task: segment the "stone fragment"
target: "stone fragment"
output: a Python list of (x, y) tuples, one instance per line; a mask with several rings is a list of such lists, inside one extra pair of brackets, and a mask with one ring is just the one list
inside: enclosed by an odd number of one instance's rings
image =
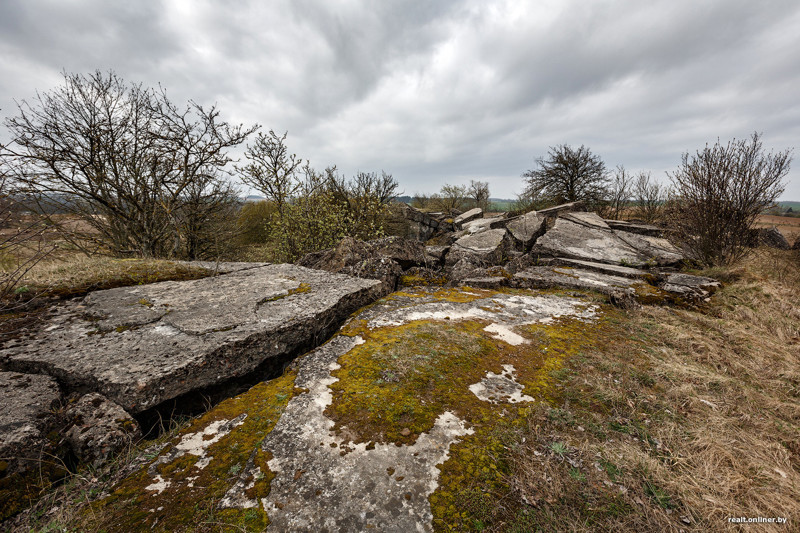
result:
[(450, 246), (425, 246), (425, 253), (426, 263), (430, 265), (439, 265), (444, 263), (445, 257), (447, 253), (450, 249)]
[(770, 228), (761, 228), (757, 229), (758, 243), (760, 245), (778, 249), (787, 250), (791, 248), (788, 241), (780, 231), (775, 227)]
[(546, 227), (545, 222), (545, 218), (541, 216), (534, 211), (531, 211), (520, 216), (509, 222), (506, 226), (506, 228), (514, 239), (519, 243), (524, 251), (528, 251), (537, 238), (541, 236), (545, 231)]
[(511, 239), (508, 233), (505, 229), (498, 229), (496, 230), (488, 230), (478, 234), (465, 236), (457, 240), (452, 246), (446, 257), (446, 263), (450, 265), (454, 264), (464, 257), (468, 257), (477, 259), (489, 265), (501, 264), (506, 255), (507, 251), (511, 248)]
[(501, 216), (497, 217), (476, 219), (463, 224), (463, 230), (472, 235), (486, 231), (495, 228), (501, 228), (507, 219), (504, 217)]
[(0, 477), (20, 472), (37, 465), (42, 453), (48, 453), (53, 449), (46, 436), (54, 422), (53, 409), (61, 397), (59, 386), (54, 379), (48, 376), (8, 372), (0, 372), (0, 396), (4, 404), (0, 412)]
[(135, 414), (185, 393), (245, 375), (268, 361), (279, 361), (311, 348), (328, 337), (350, 313), (380, 297), (384, 290), (381, 282), (289, 265), (270, 265), (215, 277), (183, 282), (166, 282), (93, 292), (81, 302), (69, 302), (59, 312), (69, 320), (53, 319), (54, 328), (46, 325), (39, 336), (26, 344), (0, 351), (0, 363), (6, 368), (28, 368), (54, 376), (71, 388), (98, 392)]
[(479, 218), (483, 218), (483, 210), (480, 208), (475, 208), (467, 211), (456, 217), (453, 222), (456, 227), (460, 228), (463, 224)]
[(96, 393), (88, 393), (66, 409), (67, 422), (73, 424), (65, 434), (73, 450), (83, 464), (91, 465), (96, 468), (102, 465), (119, 452), (140, 439), (142, 435), (137, 422), (117, 404)]
[(720, 282), (711, 278), (681, 273), (671, 273), (666, 276), (665, 282), (660, 286), (665, 290), (692, 299), (703, 299), (714, 293), (721, 286)]

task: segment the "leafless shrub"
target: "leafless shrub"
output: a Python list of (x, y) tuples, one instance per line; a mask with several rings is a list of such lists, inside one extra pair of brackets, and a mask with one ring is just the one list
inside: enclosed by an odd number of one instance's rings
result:
[(668, 188), (658, 182), (652, 178), (648, 171), (639, 173), (633, 186), (634, 206), (633, 213), (634, 217), (648, 224), (652, 224), (660, 221), (663, 216), (665, 204), (668, 196)]
[(310, 163), (289, 152), (286, 143), (287, 133), (280, 136), (271, 131), (267, 135), (258, 135), (254, 144), (248, 146), (245, 154), (249, 164), (237, 168), (243, 181), (263, 193), (272, 207), (266, 211), (266, 239), (271, 245), (271, 260), (292, 261), (308, 253), (333, 246), (346, 236), (367, 240), (382, 236), (387, 206), (396, 196), (398, 184), (391, 174), (360, 172), (350, 180), (339, 174), (334, 165), (320, 172), (312, 168)]
[(669, 220), (675, 240), (684, 247), (690, 258), (705, 266), (726, 265), (734, 263), (746, 254), (751, 238), (751, 229), (759, 213), (772, 205), (784, 190), (783, 178), (788, 174), (791, 160), (791, 149), (776, 153), (764, 151), (760, 133), (754, 133), (749, 140), (733, 140), (723, 146), (718, 139), (716, 145), (706, 147), (694, 155), (683, 153), (681, 166), (670, 175), (675, 192), (669, 206)]
[(432, 202), (435, 209), (449, 214), (453, 214), (457, 211), (463, 211), (467, 204), (468, 193), (466, 185), (458, 185), (444, 184), (441, 189), (440, 192), (432, 197)]
[(617, 220), (621, 218), (625, 209), (628, 205), (631, 199), (632, 192), (633, 176), (621, 165), (616, 168), (614, 175), (609, 184), (606, 190), (606, 197), (600, 209), (600, 214), (605, 218), (613, 219)]
[(486, 212), (489, 207), (489, 200), (490, 194), (488, 182), (471, 180), (467, 192), (470, 199), (473, 203), (473, 207), (479, 208)]

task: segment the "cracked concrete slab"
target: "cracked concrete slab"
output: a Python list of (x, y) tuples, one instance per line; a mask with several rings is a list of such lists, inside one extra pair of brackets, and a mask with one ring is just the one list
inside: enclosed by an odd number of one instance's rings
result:
[(381, 296), (380, 282), (289, 265), (268, 265), (192, 281), (169, 282), (99, 291), (88, 295), (84, 300), (68, 303), (35, 338), (0, 351), (0, 362), (6, 368), (52, 375), (69, 388), (99, 392), (133, 413), (140, 412), (185, 393), (247, 374), (269, 359), (283, 357), (317, 345), (334, 331), (351, 312)]

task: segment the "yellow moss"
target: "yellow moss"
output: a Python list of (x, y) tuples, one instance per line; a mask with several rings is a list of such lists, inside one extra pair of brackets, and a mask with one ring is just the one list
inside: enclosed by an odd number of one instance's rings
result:
[(242, 425), (232, 429), (230, 433), (207, 448), (206, 457), (214, 457), (204, 469), (195, 468), (199, 457), (187, 454), (157, 466), (155, 471), (171, 484), (159, 494), (144, 489), (154, 481), (145, 468), (137, 474), (122, 481), (109, 497), (94, 503), (82, 515), (82, 525), (88, 530), (131, 531), (144, 529), (158, 531), (188, 531), (198, 524), (201, 516), (213, 521), (228, 524), (235, 530), (261, 531), (269, 524), (268, 516), (259, 508), (244, 510), (231, 509), (219, 510), (217, 505), (227, 491), (236, 483), (238, 476), (251, 457), (262, 473), (248, 493), (252, 498), (263, 498), (269, 491), (269, 485), (274, 475), (268, 470), (269, 453), (261, 450), (261, 441), (274, 427), (295, 391), (294, 383), (295, 372), (287, 372), (284, 376), (267, 382), (260, 383), (241, 395), (227, 400), (197, 419), (174, 439), (172, 445), (176, 444), (184, 435), (201, 431), (217, 420), (231, 420), (244, 413), (248, 415)]
[(311, 290), (311, 288), (309, 284), (301, 282), (298, 287), (289, 290), (284, 294), (277, 295), (264, 300), (264, 303), (269, 302), (277, 301), (286, 298), (295, 294), (300, 294), (305, 293)]

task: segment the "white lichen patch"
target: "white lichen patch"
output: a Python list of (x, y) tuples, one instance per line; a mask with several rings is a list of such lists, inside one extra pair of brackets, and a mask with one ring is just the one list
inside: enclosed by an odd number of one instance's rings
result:
[(204, 457), (208, 448), (215, 443), (224, 437), (235, 427), (243, 424), (247, 414), (243, 414), (232, 421), (224, 420), (214, 421), (201, 431), (184, 435), (182, 439), (175, 447), (179, 452), (188, 453), (200, 457)]
[(163, 479), (161, 475), (157, 475), (154, 479), (153, 483), (143, 488), (147, 491), (155, 491), (160, 494), (167, 488), (171, 485), (171, 482)]
[(493, 323), (485, 327), (483, 330), (493, 335), (494, 338), (501, 340), (511, 345), (516, 346), (529, 342), (528, 340), (512, 331), (509, 327), (502, 324)]
[(461, 302), (433, 301), (394, 310), (388, 315), (384, 313), (368, 321), (367, 327), (371, 329), (375, 328), (399, 326), (409, 322), (418, 320), (439, 321), (448, 320), (453, 321), (475, 319), (491, 322), (484, 329), (494, 337), (515, 346), (528, 342), (524, 337), (513, 331), (514, 327), (538, 323), (547, 324), (560, 317), (572, 317), (584, 320), (592, 320), (597, 314), (598, 306), (574, 298), (549, 295), (523, 295), (497, 294), (490, 297), (480, 298), (467, 303)]
[(511, 365), (503, 365), (503, 370), (499, 375), (492, 372), (487, 372), (486, 376), (478, 383), (469, 386), (469, 390), (477, 397), (481, 400), (496, 404), (503, 402), (509, 403), (532, 402), (536, 400), (532, 397), (521, 393), (525, 387), (516, 381), (515, 368)]
[[(176, 445), (170, 448), (168, 452), (158, 457), (148, 468), (148, 472), (154, 481), (146, 490), (158, 490), (159, 495), (165, 489), (171, 485), (171, 481), (163, 479), (157, 468), (159, 465), (169, 463), (187, 454), (194, 455), (199, 458), (193, 467), (197, 470), (202, 470), (209, 465), (214, 456), (207, 456), (208, 448), (228, 434), (234, 428), (243, 424), (248, 414), (243, 413), (232, 420), (216, 420), (199, 432), (185, 434)], [(191, 487), (195, 478), (187, 478)]]

